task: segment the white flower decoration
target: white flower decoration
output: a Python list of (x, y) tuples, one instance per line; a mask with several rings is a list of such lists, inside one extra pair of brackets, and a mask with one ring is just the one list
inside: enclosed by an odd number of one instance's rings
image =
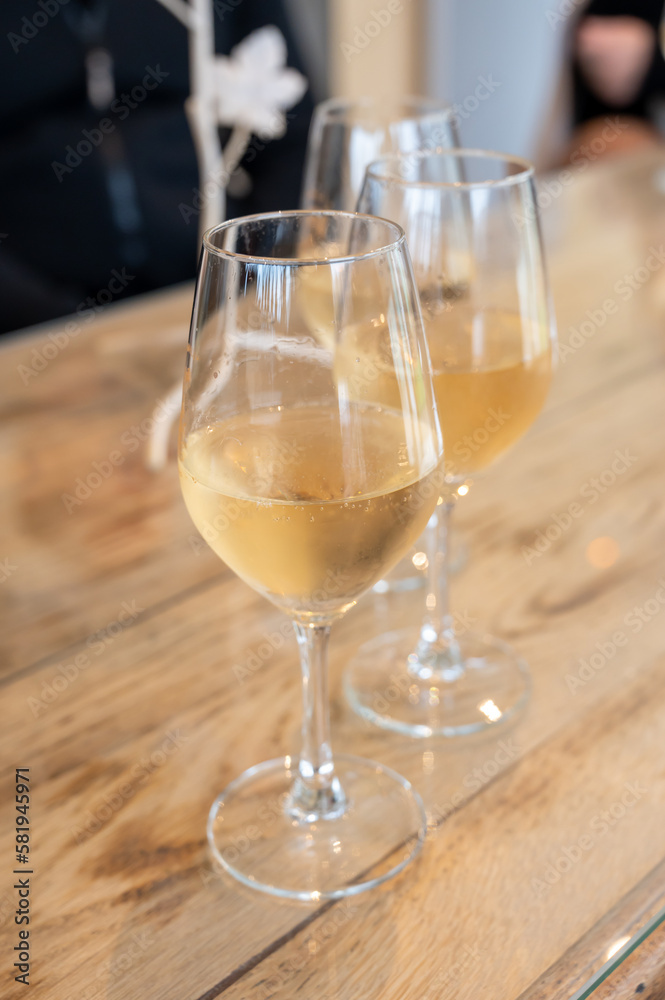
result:
[(286, 131), (285, 110), (297, 103), (307, 89), (307, 80), (297, 70), (286, 67), (287, 50), (283, 35), (276, 26), (265, 26), (253, 32), (232, 49), (229, 56), (215, 57), (215, 89), (217, 104), (217, 118), (220, 125), (239, 126), (257, 134), (279, 139)]
[[(248, 146), (252, 131), (265, 139), (280, 138), (286, 131), (285, 110), (297, 103), (307, 89), (307, 81), (298, 71), (286, 67), (287, 48), (284, 38), (276, 26), (266, 26), (253, 32), (233, 49), (228, 57), (216, 56), (214, 48), (213, 0), (158, 0), (161, 4), (183, 23), (190, 34), (190, 61), (191, 95), (185, 104), (194, 139), (201, 183), (206, 193), (200, 210), (199, 240), (207, 229), (225, 218), (226, 185), (233, 176)], [(178, 415), (182, 390), (178, 382), (154, 414), (154, 430), (149, 441), (147, 463), (154, 470), (162, 468), (167, 462), (170, 430)], [(230, 126), (233, 130), (222, 151), (218, 125)]]

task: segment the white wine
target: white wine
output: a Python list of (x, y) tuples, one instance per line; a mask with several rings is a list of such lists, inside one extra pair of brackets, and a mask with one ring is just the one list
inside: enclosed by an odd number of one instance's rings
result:
[[(474, 313), (466, 303), (457, 303), (435, 315), (425, 314), (425, 326), (430, 354), (436, 402), (443, 434), (446, 476), (457, 482), (484, 468), (522, 436), (538, 415), (546, 399), (551, 377), (551, 352), (548, 327), (528, 321), (516, 313), (490, 309)], [(360, 324), (343, 331), (335, 362), (335, 376), (338, 384), (344, 383), (350, 398), (392, 407), (399, 407), (400, 387), (389, 357), (382, 360), (381, 347), (387, 343), (386, 331), (375, 324)]]
[(432, 362), (434, 390), (443, 433), (447, 476), (459, 481), (486, 467), (520, 438), (535, 420), (545, 401), (551, 380), (551, 350), (546, 326), (532, 325), (516, 313), (500, 310), (487, 310), (472, 315), (465, 307), (457, 307), (425, 323)]
[(346, 610), (405, 554), (424, 528), (438, 496), (437, 449), (432, 428), (419, 426), (406, 433), (404, 415), (380, 407), (351, 403), (343, 412), (325, 406), (271, 407), (242, 414), (192, 432), (184, 443), (179, 464), (184, 499), (195, 525), (212, 548), (239, 576), (286, 611), (311, 620), (329, 618)]

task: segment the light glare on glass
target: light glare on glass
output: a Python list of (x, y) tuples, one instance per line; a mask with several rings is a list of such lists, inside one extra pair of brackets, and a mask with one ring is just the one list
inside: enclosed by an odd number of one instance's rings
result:
[(494, 722), (501, 718), (502, 712), (491, 699), (490, 699), (479, 705), (479, 711), (483, 713), (490, 722)]
[(608, 949), (606, 955), (606, 960), (611, 959), (615, 955), (627, 944), (630, 939), (629, 936), (625, 936), (616, 940)]

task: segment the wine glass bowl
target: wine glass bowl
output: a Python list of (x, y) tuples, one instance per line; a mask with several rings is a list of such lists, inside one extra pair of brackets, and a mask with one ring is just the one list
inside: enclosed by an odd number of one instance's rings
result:
[[(252, 587), (292, 617), (300, 650), (303, 682), (303, 744), (301, 754), (256, 765), (233, 782), (213, 803), (208, 826), (208, 839), (215, 859), (241, 882), (272, 894), (307, 900), (334, 898), (364, 890), (401, 870), (421, 847), (425, 826), (422, 804), (404, 779), (378, 763), (344, 755), (334, 758), (330, 746), (326, 681), (326, 649), (331, 625), (403, 555), (421, 532), (434, 506), (443, 446), (434, 400), (424, 335), (404, 235), (393, 222), (345, 213), (300, 211), (232, 220), (206, 233), (195, 297), (181, 418), (179, 465), (183, 497), (194, 523), (215, 552)], [(379, 388), (358, 396), (354, 386), (379, 384), (367, 356), (341, 371), (337, 356), (347, 356), (351, 331), (369, 324), (379, 331), (374, 353), (396, 389), (388, 400)]]
[(363, 182), (366, 168), (372, 162), (390, 153), (408, 153), (416, 150), (441, 148), (458, 145), (456, 120), (452, 108), (437, 99), (407, 96), (398, 98), (332, 98), (318, 104), (314, 112), (308, 138), (302, 201), (303, 207), (354, 211)]
[(542, 409), (551, 379), (553, 329), (530, 165), (522, 159), (473, 149), (389, 157), (369, 166), (358, 207), (402, 222), (407, 232), (425, 325), (445, 445), (447, 480), (453, 484), (484, 468), (522, 436)]

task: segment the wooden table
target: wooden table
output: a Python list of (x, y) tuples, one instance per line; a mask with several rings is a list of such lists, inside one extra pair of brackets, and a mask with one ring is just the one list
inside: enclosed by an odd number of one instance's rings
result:
[[(146, 471), (144, 449), (150, 413), (182, 369), (192, 288), (180, 288), (105, 310), (67, 333), (64, 320), (2, 345), (0, 440), (2, 463), (0, 570), (3, 796), (1, 913), (4, 997), (28, 996), (10, 969), (20, 928), (13, 921), (19, 900), (13, 869), (30, 870), (30, 995), (41, 1000), (185, 1000), (293, 998), (359, 1000), (569, 998), (665, 901), (665, 290), (665, 155), (579, 170), (543, 213), (564, 358), (547, 409), (524, 440), (460, 503), (459, 524), (472, 558), (455, 582), (455, 607), (513, 643), (530, 663), (534, 682), (530, 708), (519, 724), (478, 741), (410, 741), (371, 730), (346, 708), (338, 686), (343, 666), (360, 642), (383, 627), (417, 619), (423, 595), (365, 599), (338, 628), (332, 647), (334, 740), (346, 750), (377, 757), (411, 777), (438, 822), (417, 862), (392, 883), (345, 903), (315, 907), (282, 902), (247, 891), (213, 870), (206, 852), (205, 819), (212, 798), (242, 768), (298, 748), (300, 705), (295, 643), (279, 613), (231, 574), (200, 540), (181, 502), (174, 461), (158, 474)], [(15, 769), (30, 767), (30, 869), (15, 860)], [(661, 997), (658, 964), (648, 960), (643, 996)]]

